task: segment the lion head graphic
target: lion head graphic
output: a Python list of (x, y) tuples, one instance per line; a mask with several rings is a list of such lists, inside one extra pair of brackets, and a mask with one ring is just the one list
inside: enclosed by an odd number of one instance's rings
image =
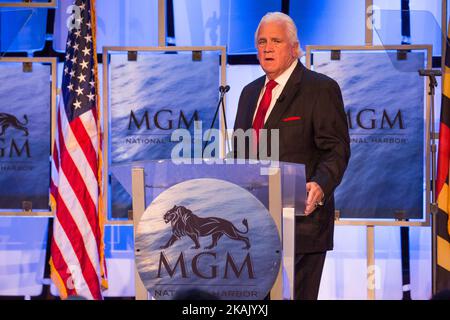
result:
[(171, 223), (172, 229), (172, 234), (166, 244), (160, 247), (161, 249), (165, 249), (173, 245), (173, 243), (182, 237), (187, 236), (191, 238), (195, 245), (191, 249), (196, 249), (200, 248), (199, 237), (203, 237), (211, 235), (212, 243), (204, 249), (210, 249), (216, 246), (219, 239), (224, 235), (234, 240), (244, 241), (245, 245), (244, 249), (249, 249), (251, 246), (248, 238), (242, 235), (248, 233), (248, 226), (247, 219), (243, 219), (242, 223), (246, 229), (245, 231), (238, 230), (230, 221), (216, 217), (210, 217), (202, 218), (192, 213), (192, 211), (183, 206), (178, 206), (176, 205), (164, 214), (164, 219), (165, 223)]
[(27, 123), (28, 125), (28, 120), (27, 115), (23, 115), (24, 121), (25, 122), (20, 122), (15, 116), (7, 113), (0, 113), (0, 136), (6, 134), (6, 129), (10, 127), (23, 131), (25, 136), (28, 136), (28, 130), (26, 127)]

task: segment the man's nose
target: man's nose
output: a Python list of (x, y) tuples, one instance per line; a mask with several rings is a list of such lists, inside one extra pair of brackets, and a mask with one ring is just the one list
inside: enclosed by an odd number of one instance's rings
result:
[(273, 49), (274, 47), (272, 43), (267, 43), (267, 44), (264, 50), (265, 53), (272, 52), (273, 52)]

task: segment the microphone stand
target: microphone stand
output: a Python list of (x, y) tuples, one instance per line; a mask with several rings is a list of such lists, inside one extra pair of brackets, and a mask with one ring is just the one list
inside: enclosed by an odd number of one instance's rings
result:
[(430, 113), (431, 137), (431, 169), (432, 173), (431, 182), (432, 183), (431, 190), (431, 204), (430, 209), (431, 213), (432, 233), (432, 294), (434, 295), (436, 292), (437, 256), (437, 238), (436, 240), (437, 232), (437, 219), (438, 207), (436, 201), (436, 152), (434, 118), (434, 102), (435, 88), (438, 84), (435, 76), (441, 76), (442, 74), (441, 70), (425, 69), (419, 69), (419, 76), (427, 76), (429, 79), (429, 87), (430, 91), (428, 93), (431, 98)]
[(227, 86), (220, 86), (219, 88), (220, 96), (215, 112), (210, 128), (210, 131), (208, 132), (208, 136), (205, 142), (204, 146), (202, 150), (202, 159), (204, 155), (204, 151), (210, 138), (211, 130), (213, 129), (218, 113), (220, 107), (222, 107), (222, 111), (225, 125), (225, 137), (229, 151), (231, 148), (229, 144), (227, 129), (227, 124), (225, 112), (224, 97), (226, 93), (230, 90), (230, 85), (225, 85)]

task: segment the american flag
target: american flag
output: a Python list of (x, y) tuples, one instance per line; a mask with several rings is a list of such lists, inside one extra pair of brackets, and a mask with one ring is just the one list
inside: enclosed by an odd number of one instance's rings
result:
[(51, 247), (51, 276), (62, 298), (70, 296), (82, 296), (88, 299), (102, 299), (102, 289), (107, 287), (106, 276), (106, 268), (104, 256), (103, 230), (104, 216), (102, 210), (102, 161), (101, 134), (99, 116), (98, 83), (97, 61), (95, 39), (95, 0), (75, 0), (74, 5), (74, 27), (69, 32), (67, 42), (61, 92), (57, 114), (57, 130), (55, 137), (52, 166), (51, 197), (55, 214)]

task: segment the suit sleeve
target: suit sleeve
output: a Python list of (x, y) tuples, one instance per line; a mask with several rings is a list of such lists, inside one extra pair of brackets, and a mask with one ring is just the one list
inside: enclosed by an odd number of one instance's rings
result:
[(338, 84), (332, 79), (321, 91), (317, 98), (317, 102), (313, 110), (314, 143), (319, 151), (318, 162), (311, 180), (317, 182), (321, 187), (325, 195), (325, 201), (329, 198), (341, 181), (347, 166), (350, 156), (350, 141), (348, 127), (341, 91)]

